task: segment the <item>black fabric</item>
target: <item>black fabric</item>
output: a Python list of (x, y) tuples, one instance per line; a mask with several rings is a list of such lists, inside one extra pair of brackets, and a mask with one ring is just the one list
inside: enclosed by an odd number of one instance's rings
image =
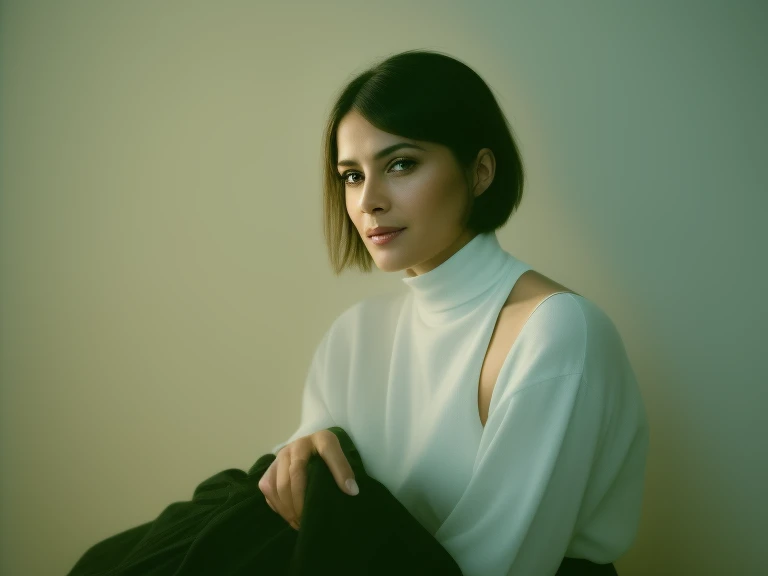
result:
[[(258, 486), (259, 480), (276, 457), (270, 453), (261, 456), (249, 470), (228, 469), (211, 476), (196, 487), (191, 501), (175, 502), (166, 507), (156, 519), (112, 536), (90, 547), (70, 571), (67, 576), (179, 576), (326, 575), (422, 575), (461, 576), (460, 569), (450, 555), (382, 484), (366, 474), (358, 451), (343, 428), (332, 427), (354, 472), (361, 493), (353, 497), (341, 491), (322, 458), (313, 455), (307, 465), (307, 484), (300, 531), (296, 531), (269, 507)], [(612, 564), (598, 565), (585, 560), (566, 558), (555, 576), (618, 576)]]

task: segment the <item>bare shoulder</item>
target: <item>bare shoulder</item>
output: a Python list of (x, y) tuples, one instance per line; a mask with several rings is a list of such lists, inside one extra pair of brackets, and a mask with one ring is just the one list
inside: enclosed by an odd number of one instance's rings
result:
[(540, 303), (553, 294), (564, 292), (578, 295), (576, 292), (533, 270), (529, 270), (521, 275), (516, 282), (501, 310), (496, 322), (490, 343), (488, 356), (492, 359), (492, 367), (490, 374), (496, 374), (495, 369), (499, 368), (526, 322)]
[(581, 296), (569, 288), (533, 270), (529, 270), (521, 275), (516, 282), (500, 312), (497, 322), (496, 331), (499, 335), (498, 344), (501, 348), (498, 353), (503, 359), (528, 320), (539, 305), (550, 296), (559, 293), (569, 293)]
[(492, 334), (481, 371), (478, 392), (478, 406), (480, 422), (484, 426), (487, 418), (492, 392), (504, 361), (526, 322), (536, 308), (543, 300), (556, 293), (564, 292), (576, 294), (574, 291), (533, 270), (529, 270), (521, 275), (516, 282), (501, 310)]
[(520, 276), (510, 293), (504, 306), (505, 308), (509, 307), (521, 312), (528, 311), (533, 311), (538, 304), (550, 295), (560, 292), (566, 292), (578, 295), (576, 292), (557, 282), (534, 270), (529, 270)]

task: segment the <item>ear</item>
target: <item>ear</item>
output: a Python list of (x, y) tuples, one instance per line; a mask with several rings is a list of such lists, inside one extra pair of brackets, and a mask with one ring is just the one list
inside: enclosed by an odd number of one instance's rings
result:
[(472, 176), (473, 180), (473, 195), (476, 197), (480, 195), (490, 186), (493, 181), (495, 173), (495, 157), (491, 149), (484, 148), (479, 151), (474, 164), (474, 168)]

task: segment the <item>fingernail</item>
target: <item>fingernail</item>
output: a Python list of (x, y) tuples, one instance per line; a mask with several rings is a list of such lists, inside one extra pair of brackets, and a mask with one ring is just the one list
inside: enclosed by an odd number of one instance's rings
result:
[(357, 495), (359, 492), (359, 488), (355, 480), (353, 479), (349, 479), (346, 481), (346, 485), (348, 490), (351, 495)]

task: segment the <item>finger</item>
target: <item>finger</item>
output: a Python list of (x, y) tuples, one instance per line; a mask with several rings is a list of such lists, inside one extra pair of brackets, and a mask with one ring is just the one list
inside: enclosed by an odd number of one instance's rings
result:
[(258, 485), (259, 489), (264, 495), (266, 500), (275, 499), (276, 497), (276, 491), (273, 489), (276, 481), (275, 473), (277, 460), (273, 460), (273, 461), (259, 480)]
[(268, 498), (265, 498), (265, 500), (268, 505), (273, 511), (273, 512), (277, 513), (277, 511)]
[(291, 455), (290, 473), (291, 483), (291, 492), (293, 500), (294, 511), (296, 512), (295, 520), (298, 525), (301, 521), (306, 490), (307, 480), (307, 464), (309, 459), (314, 452), (314, 444), (311, 442), (303, 442), (296, 445)]
[(281, 465), (283, 466), (287, 465), (282, 461), (286, 460), (287, 453), (274, 460), (259, 482), (259, 487), (264, 494), (267, 501), (271, 508), (286, 521), (288, 521), (287, 513), (280, 502), (278, 493), (276, 488), (278, 471)]
[(291, 489), (291, 481), (290, 472), (292, 456), (289, 452), (279, 464), (277, 468), (276, 487), (278, 498), (275, 504), (283, 517), (288, 522), (293, 521), (296, 517)]
[(316, 435), (313, 439), (317, 452), (323, 459), (326, 463), (340, 489), (347, 494), (352, 494), (346, 483), (350, 479), (354, 481), (355, 477), (354, 472), (344, 453), (337, 436), (329, 431), (321, 431), (328, 433)]

